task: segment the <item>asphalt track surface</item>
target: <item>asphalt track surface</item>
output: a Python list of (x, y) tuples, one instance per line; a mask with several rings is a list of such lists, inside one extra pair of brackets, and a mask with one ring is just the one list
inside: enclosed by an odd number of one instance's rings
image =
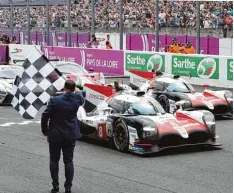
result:
[[(233, 120), (227, 119), (217, 120), (217, 132), (220, 137), (220, 141), (223, 145), (221, 149), (187, 148), (181, 148), (164, 151), (158, 154), (143, 157), (129, 153), (121, 153), (112, 149), (106, 144), (101, 142), (90, 140), (78, 141), (75, 150), (74, 164), (75, 166), (75, 175), (73, 189), (73, 193), (227, 193), (232, 192), (233, 176)], [(33, 122), (25, 122), (15, 110), (11, 107), (4, 106), (0, 108), (0, 193), (48, 193), (51, 187), (51, 181), (49, 171), (49, 161), (48, 144), (45, 137), (41, 134), (40, 125), (40, 115), (44, 108), (40, 112)], [(60, 164), (60, 192), (64, 192), (63, 186), (64, 180), (64, 172), (62, 158)]]

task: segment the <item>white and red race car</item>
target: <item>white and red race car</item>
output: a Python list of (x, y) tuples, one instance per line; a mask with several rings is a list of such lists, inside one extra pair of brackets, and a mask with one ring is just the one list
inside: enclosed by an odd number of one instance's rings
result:
[[(81, 133), (82, 135), (111, 142), (117, 150), (125, 152), (128, 151), (133, 151), (142, 154), (158, 152), (166, 148), (185, 146), (219, 146), (221, 145), (217, 140), (215, 119), (213, 114), (206, 110), (190, 110), (186, 111), (178, 109), (174, 115), (165, 112), (161, 105), (153, 98), (143, 92), (129, 91), (115, 92), (111, 87), (87, 84), (84, 85), (84, 90), (86, 90), (86, 99), (90, 104), (94, 104), (96, 107), (92, 112), (88, 113), (86, 108), (80, 107), (77, 115), (80, 123)], [(178, 106), (182, 105), (179, 101)]]
[(188, 109), (207, 110), (211, 112), (216, 116), (233, 116), (233, 95), (231, 91), (227, 90), (215, 90), (205, 89), (202, 93), (196, 92), (191, 84), (187, 82), (183, 79), (178, 76), (174, 76), (169, 74), (156, 73), (152, 72), (145, 72), (134, 70), (130, 70), (130, 86), (136, 89), (139, 89), (145, 91), (150, 92), (153, 97), (162, 105), (166, 112), (170, 112), (173, 113), (176, 107), (175, 103), (179, 101), (183, 101), (183, 108)]

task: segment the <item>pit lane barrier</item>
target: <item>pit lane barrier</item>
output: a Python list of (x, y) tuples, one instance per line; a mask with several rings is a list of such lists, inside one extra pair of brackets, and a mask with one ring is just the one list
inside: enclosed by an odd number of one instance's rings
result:
[[(8, 45), (0, 45), (0, 59), (9, 59), (9, 64), (14, 64), (14, 60), (24, 60), (36, 47), (42, 51), (50, 60), (56, 59), (75, 62), (87, 69), (93, 68), (93, 70), (97, 72), (99, 71), (104, 73), (109, 78), (125, 78), (129, 77), (128, 71), (132, 69), (146, 71), (158, 70), (159, 71), (175, 75), (179, 75), (190, 83), (196, 85), (204, 85), (204, 84), (215, 87), (229, 88), (233, 88), (233, 58), (228, 56), (206, 55), (201, 55), (197, 54), (189, 55), (176, 54), (160, 52), (138, 51), (131, 51), (109, 50), (100, 49), (80, 48), (58, 47), (29, 45), (12, 44)], [(1, 47), (4, 47), (2, 52)]]

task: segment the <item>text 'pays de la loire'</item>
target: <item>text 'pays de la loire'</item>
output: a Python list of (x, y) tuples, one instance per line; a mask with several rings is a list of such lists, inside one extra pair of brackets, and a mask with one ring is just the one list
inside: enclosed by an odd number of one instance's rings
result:
[(112, 68), (118, 68), (118, 61), (105, 60), (93, 59), (87, 59), (87, 64), (91, 66), (103, 67)]

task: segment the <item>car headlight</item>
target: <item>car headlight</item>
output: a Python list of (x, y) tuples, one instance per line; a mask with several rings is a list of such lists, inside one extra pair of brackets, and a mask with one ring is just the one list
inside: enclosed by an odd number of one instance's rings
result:
[(226, 91), (224, 96), (225, 96), (226, 99), (230, 106), (233, 108), (233, 96), (232, 92), (228, 91)]
[(215, 118), (213, 114), (211, 112), (207, 111), (202, 113), (204, 113), (203, 118), (203, 120), (210, 131), (212, 135), (215, 135), (216, 131), (216, 127)]
[(184, 109), (191, 108), (191, 106), (192, 106), (190, 101), (186, 100), (182, 100), (175, 103), (177, 109), (181, 109), (180, 108)]
[(155, 140), (157, 137), (157, 128), (149, 127), (144, 127), (143, 130), (142, 136), (144, 140)]

